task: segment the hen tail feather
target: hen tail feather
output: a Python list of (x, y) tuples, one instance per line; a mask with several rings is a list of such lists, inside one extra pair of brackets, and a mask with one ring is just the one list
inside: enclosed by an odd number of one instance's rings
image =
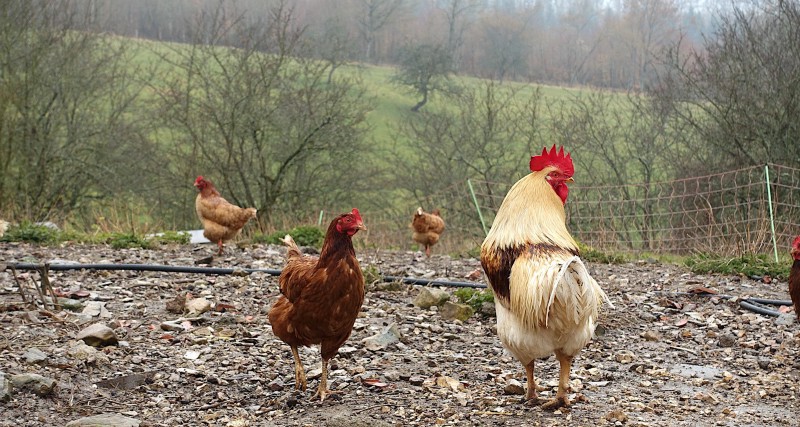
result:
[(287, 246), (287, 259), (289, 259), (302, 256), (302, 252), (293, 239), (288, 233), (281, 241)]

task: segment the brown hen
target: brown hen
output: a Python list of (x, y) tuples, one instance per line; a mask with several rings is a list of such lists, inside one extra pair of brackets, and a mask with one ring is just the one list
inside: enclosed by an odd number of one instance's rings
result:
[(295, 386), (298, 390), (307, 388), (307, 381), (297, 347), (321, 344), (322, 372), (316, 396), (323, 400), (331, 393), (327, 387), (328, 362), (350, 335), (364, 299), (364, 281), (351, 239), (359, 230), (366, 230), (357, 208), (350, 212), (343, 214), (334, 219), (328, 227), (319, 257), (303, 255), (291, 237), (287, 235), (283, 240), (288, 248), (286, 265), (279, 278), (280, 289), (282, 294), (269, 311), (269, 318), (274, 334), (291, 347), (295, 365)]
[(235, 237), (249, 220), (256, 217), (257, 210), (253, 208), (244, 208), (231, 204), (221, 196), (211, 181), (199, 176), (193, 185), (200, 191), (196, 198), (196, 212), (203, 225), (203, 235), (212, 242), (217, 243), (218, 247), (218, 256), (223, 254), (223, 243)]
[(413, 231), (413, 240), (423, 246), (426, 256), (430, 257), (431, 251), (431, 247), (439, 241), (440, 236), (444, 230), (445, 226), (444, 220), (441, 217), (438, 208), (430, 213), (425, 213), (422, 207), (418, 207), (412, 220), (411, 227)]

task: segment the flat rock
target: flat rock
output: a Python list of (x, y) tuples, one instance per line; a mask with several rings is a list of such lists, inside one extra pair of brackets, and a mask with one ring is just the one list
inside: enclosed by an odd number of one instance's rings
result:
[(23, 355), (26, 362), (30, 364), (37, 364), (45, 361), (49, 357), (43, 351), (35, 347), (30, 347)]
[(447, 291), (437, 288), (431, 288), (423, 287), (415, 298), (413, 304), (418, 307), (424, 309), (428, 309), (433, 306), (440, 306), (450, 299), (450, 295)]
[(390, 345), (399, 341), (402, 336), (398, 328), (396, 323), (392, 323), (384, 328), (380, 333), (364, 339), (364, 345), (367, 350), (374, 351), (384, 350)]
[(442, 318), (446, 320), (459, 320), (463, 322), (470, 318), (474, 313), (473, 308), (469, 305), (447, 301), (442, 306), (439, 311)]
[(71, 421), (66, 424), (67, 427), (138, 427), (141, 422), (140, 420), (118, 414), (108, 413), (104, 413)]
[(87, 344), (94, 347), (99, 347), (103, 346), (114, 345), (118, 343), (118, 338), (115, 332), (107, 326), (99, 323), (95, 323), (85, 328), (76, 335), (76, 339), (82, 340)]
[(508, 395), (525, 395), (525, 390), (521, 382), (515, 379), (509, 379), (504, 388), (504, 393)]
[(53, 392), (57, 383), (54, 379), (44, 377), (37, 374), (19, 374), (17, 375), (12, 375), (10, 379), (14, 389), (26, 390), (34, 393), (40, 396), (47, 396)]
[(7, 402), (11, 399), (12, 391), (12, 386), (11, 382), (4, 372), (0, 372), (0, 402)]

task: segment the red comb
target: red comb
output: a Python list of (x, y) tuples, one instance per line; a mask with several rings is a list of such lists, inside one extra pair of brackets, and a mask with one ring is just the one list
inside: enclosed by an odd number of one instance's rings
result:
[(195, 182), (195, 184), (196, 184), (204, 180), (203, 176), (198, 176)]
[(357, 221), (362, 221), (362, 219), (359, 212), (357, 208), (353, 208), (351, 212), (351, 214), (355, 217)]
[(797, 236), (792, 244), (792, 246), (796, 248), (800, 248), (800, 236)]
[(556, 152), (556, 145), (554, 144), (549, 152), (547, 150), (545, 146), (542, 151), (541, 155), (531, 157), (530, 164), (530, 168), (532, 172), (540, 171), (549, 166), (555, 166), (565, 175), (569, 177), (573, 176), (574, 172), (574, 168), (570, 153), (564, 154), (564, 148), (562, 147)]

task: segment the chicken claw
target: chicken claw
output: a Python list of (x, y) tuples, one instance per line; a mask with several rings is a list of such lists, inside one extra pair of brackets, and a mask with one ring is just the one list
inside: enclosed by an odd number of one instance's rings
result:
[(554, 399), (548, 401), (542, 405), (542, 408), (546, 410), (555, 410), (564, 407), (570, 406), (569, 398), (565, 395), (560, 395), (562, 396), (557, 395)]

